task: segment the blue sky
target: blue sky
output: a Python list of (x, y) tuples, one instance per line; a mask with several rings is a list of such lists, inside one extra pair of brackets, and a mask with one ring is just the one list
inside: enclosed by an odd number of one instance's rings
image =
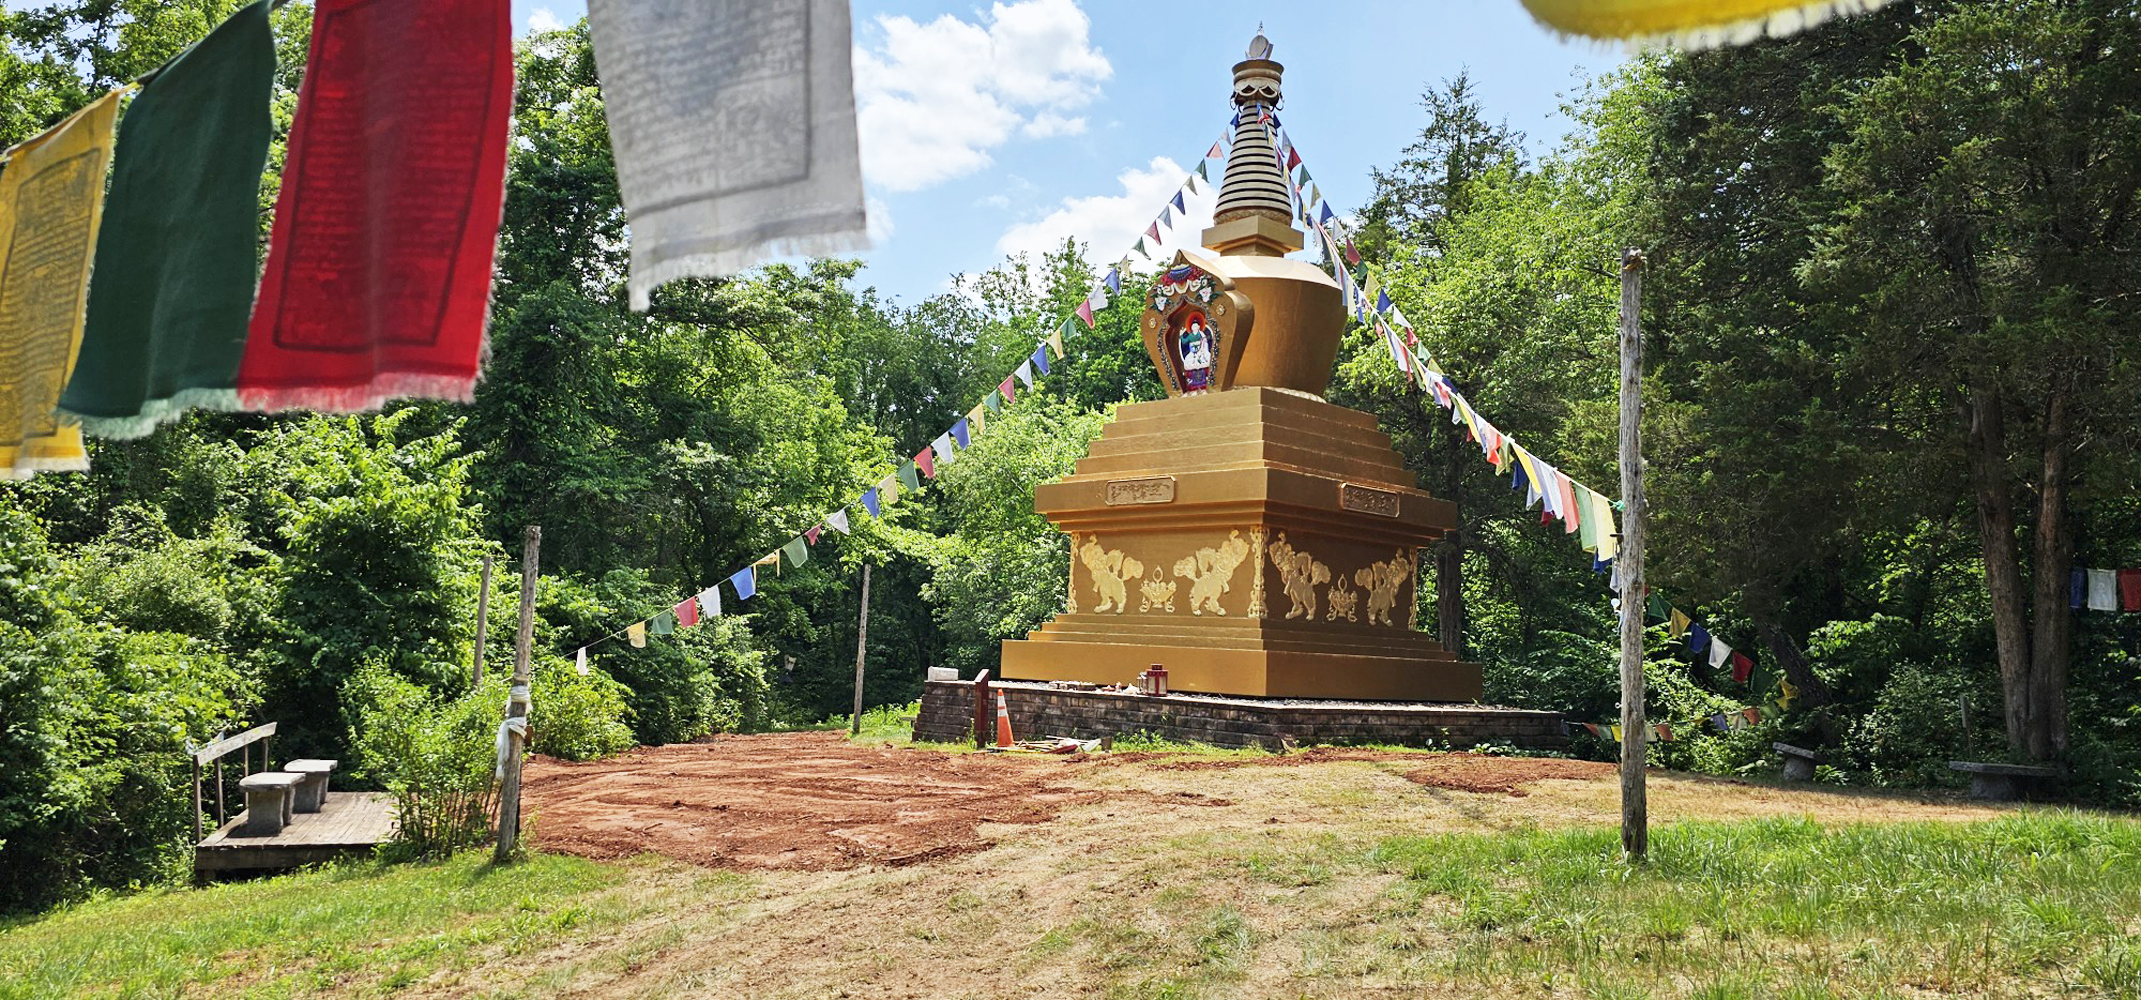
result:
[[(1328, 4), (1253, 2), (1176, 7), (1111, 0), (1021, 0), (983, 5), (912, 0), (854, 0), (858, 92), (875, 243), (861, 279), (906, 304), (944, 290), (952, 273), (986, 269), (1010, 250), (1048, 245), (1069, 234), (1089, 242), (1096, 262), (1119, 257), (1223, 129), (1230, 70), (1261, 22), (1286, 70), (1286, 125), (1323, 193), (1342, 210), (1358, 206), (1369, 192), (1368, 168), (1390, 163), (1423, 123), (1418, 98), (1425, 87), (1468, 68), (1491, 118), (1506, 118), (1541, 153), (1569, 130), (1559, 104), (1583, 81), (1619, 64), (1620, 50), (1558, 38), (1533, 22), (1515, 0), (1454, 0)], [(571, 21), (584, 15), (584, 0), (514, 0), (517, 29)], [(1190, 204), (1189, 237), (1209, 219), (1209, 198)]]

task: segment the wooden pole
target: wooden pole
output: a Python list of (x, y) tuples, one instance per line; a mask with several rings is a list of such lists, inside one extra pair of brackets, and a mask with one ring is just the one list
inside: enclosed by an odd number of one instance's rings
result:
[(871, 566), (865, 562), (863, 569), (854, 682), (853, 711), (851, 718), (851, 735), (860, 734), (860, 716), (863, 710), (865, 667), (865, 658), (869, 605)]
[(1619, 462), (1623, 500), (1622, 531), (1616, 562), (1620, 577), (1622, 735), (1620, 769), (1622, 800), (1622, 841), (1625, 854), (1638, 861), (1647, 858), (1646, 752), (1648, 731), (1645, 716), (1644, 639), (1645, 632), (1644, 545), (1644, 503), (1640, 433), (1642, 367), (1639, 317), (1643, 253), (1633, 247), (1623, 252), (1619, 336), (1620, 358)]
[[(515, 666), (506, 714), (507, 719), (527, 719), (530, 706), (529, 692), (534, 608), (539, 561), (540, 527), (531, 525), (524, 528), (524, 545), (518, 631), (516, 637)], [(499, 825), (494, 861), (502, 863), (511, 857), (519, 831), (523, 735), (508, 729), (506, 758), (500, 794)]]
[(494, 557), (485, 556), (482, 563), (481, 582), (474, 646), (472, 687), (480, 687), (483, 678), (488, 618), (488, 605), (491, 593)]

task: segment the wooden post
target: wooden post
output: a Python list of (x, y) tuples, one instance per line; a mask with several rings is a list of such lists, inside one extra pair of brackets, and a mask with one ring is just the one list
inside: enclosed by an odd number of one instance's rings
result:
[[(516, 636), (515, 665), (506, 714), (507, 719), (526, 719), (530, 706), (529, 694), (534, 608), (539, 562), (540, 528), (532, 525), (524, 528), (524, 545), (518, 631)], [(514, 849), (519, 831), (523, 735), (509, 730), (507, 734), (507, 751), (500, 793), (499, 826), (493, 861), (503, 862), (509, 859)]]
[[(201, 784), (203, 778), (200, 763), (197, 756), (191, 762), (193, 778), (193, 792), (194, 840), (197, 845), (204, 837), (202, 818), (204, 805)], [(190, 753), (193, 748), (189, 740), (188, 747)]]
[(487, 634), (488, 606), (492, 587), (493, 557), (485, 556), (482, 563), (481, 580), (474, 645), (472, 689), (480, 686), (483, 678)]
[(1638, 861), (1647, 858), (1646, 752), (1648, 732), (1645, 713), (1644, 642), (1645, 634), (1644, 541), (1644, 502), (1640, 435), (1642, 367), (1639, 317), (1643, 255), (1639, 249), (1624, 250), (1621, 289), (1619, 337), (1620, 359), (1619, 462), (1623, 503), (1621, 540), (1616, 560), (1620, 581), (1622, 735), (1620, 769), (1622, 800), (1622, 841), (1625, 854)]
[(993, 716), (990, 695), (989, 671), (985, 669), (979, 672), (974, 683), (974, 735), (977, 749), (986, 748), (993, 732)]
[(863, 710), (866, 646), (870, 588), (871, 566), (865, 562), (863, 569), (854, 683), (853, 710), (851, 717), (851, 735), (860, 734), (860, 716)]

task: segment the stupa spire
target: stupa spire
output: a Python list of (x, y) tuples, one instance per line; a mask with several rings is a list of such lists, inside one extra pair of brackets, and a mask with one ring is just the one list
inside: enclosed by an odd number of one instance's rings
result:
[(1232, 103), (1237, 111), (1232, 150), (1224, 173), (1213, 227), (1202, 232), (1203, 245), (1221, 255), (1282, 256), (1305, 247), (1305, 235), (1292, 227), (1292, 201), (1287, 176), (1277, 157), (1273, 128), (1266, 119), (1280, 108), (1283, 65), (1270, 59), (1272, 44), (1260, 32), (1250, 43), (1246, 59), (1233, 67)]

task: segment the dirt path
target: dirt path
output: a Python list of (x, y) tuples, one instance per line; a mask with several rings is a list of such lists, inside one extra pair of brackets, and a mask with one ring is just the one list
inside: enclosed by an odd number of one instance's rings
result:
[[(1321, 823), (1369, 804), (1390, 832), (1599, 822), (1617, 815), (1614, 765), (1589, 761), (1319, 748), (1285, 756), (1211, 758), (1147, 753), (1062, 757), (966, 754), (853, 744), (832, 732), (722, 737), (706, 743), (644, 748), (611, 760), (579, 764), (538, 757), (529, 763), (526, 792), (539, 848), (603, 860), (652, 853), (723, 869), (828, 871), (870, 866), (896, 867), (981, 851), (997, 843), (983, 824), (1012, 828), (1052, 822), (1066, 806), (1105, 803), (1129, 817), (1192, 809), (1200, 828)], [(1654, 771), (1651, 786), (1653, 820), (1804, 814), (1831, 821), (1982, 818), (1989, 810), (1961, 802), (1777, 787)], [(1318, 791), (1336, 781), (1344, 793), (1327, 797)]]
[(644, 748), (611, 760), (576, 764), (538, 756), (528, 764), (525, 790), (539, 848), (604, 860), (651, 852), (714, 868), (840, 870), (870, 864), (897, 866), (985, 849), (994, 843), (976, 833), (981, 823), (1036, 824), (1053, 818), (1064, 805), (1098, 800), (1101, 793), (1052, 785), (1062, 772), (1044, 762), (853, 745), (837, 734), (811, 733), (722, 738), (711, 742)]
[[(1129, 753), (1075, 757), (979, 755), (853, 745), (837, 734), (785, 734), (647, 749), (596, 764), (530, 763), (528, 794), (538, 846), (598, 858), (663, 854), (623, 893), (645, 895), (649, 915), (591, 936), (559, 938), (519, 957), (428, 982), (411, 996), (539, 993), (638, 1000), (676, 996), (820, 997), (859, 994), (896, 1000), (955, 997), (1149, 995), (1419, 996), (1426, 981), (1439, 997), (1567, 996), (1496, 975), (1462, 990), (1428, 969), (1463, 948), (1433, 909), (1363, 853), (1388, 838), (1437, 832), (1490, 833), (1613, 823), (1619, 794), (1611, 764), (1565, 760), (1330, 749), (1267, 757)], [(1653, 772), (1650, 788), (1652, 822), (1803, 815), (1823, 823), (1985, 819), (1999, 810), (1963, 802)], [(1237, 947), (1253, 960), (1232, 980), (1224, 956)]]

